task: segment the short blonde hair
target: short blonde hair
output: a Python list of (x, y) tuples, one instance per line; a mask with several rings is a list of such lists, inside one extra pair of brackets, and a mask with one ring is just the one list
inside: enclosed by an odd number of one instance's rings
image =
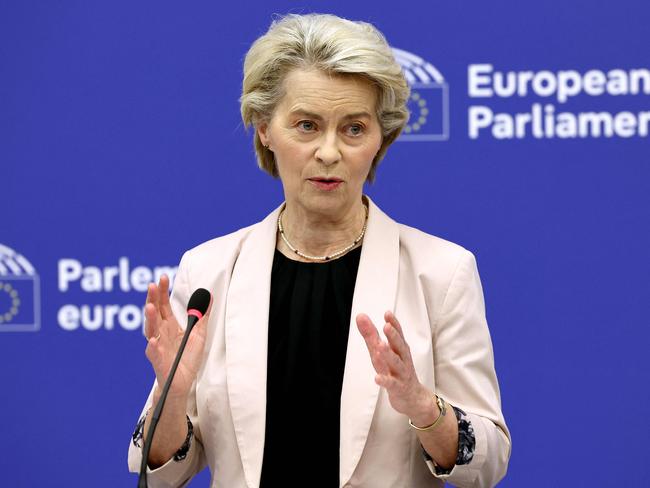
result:
[[(269, 122), (276, 107), (283, 97), (284, 81), (287, 74), (295, 68), (317, 69), (330, 74), (362, 76), (370, 81), (378, 89), (377, 117), (382, 130), (383, 140), (380, 148), (373, 161), (367, 180), (373, 182), (378, 163), (384, 156), (388, 147), (395, 141), (406, 124), (409, 116), (406, 106), (410, 91), (400, 65), (396, 61), (391, 49), (382, 33), (369, 23), (344, 19), (330, 14), (289, 14), (272, 22), (268, 31), (254, 42), (245, 57), (242, 93), (240, 100), (241, 116), (246, 127)], [(255, 130), (254, 145), (259, 167), (277, 178), (278, 172), (273, 153), (262, 144), (258, 134)]]

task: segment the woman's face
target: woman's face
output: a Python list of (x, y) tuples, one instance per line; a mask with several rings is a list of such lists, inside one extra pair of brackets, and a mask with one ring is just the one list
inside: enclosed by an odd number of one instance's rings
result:
[(361, 201), (362, 189), (374, 158), (380, 148), (382, 140), (381, 130), (376, 114), (377, 90), (370, 82), (360, 77), (348, 76), (332, 76), (316, 70), (295, 69), (284, 80), (285, 95), (277, 107), (269, 123), (258, 125), (258, 131), (262, 142), (273, 151), (288, 205), (299, 205), (305, 212), (333, 217), (344, 214)]

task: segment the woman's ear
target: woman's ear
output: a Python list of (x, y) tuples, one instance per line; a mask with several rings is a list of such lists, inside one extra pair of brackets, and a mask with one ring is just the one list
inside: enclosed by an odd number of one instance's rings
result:
[(268, 130), (268, 123), (264, 122), (260, 122), (256, 127), (256, 130), (260, 139), (261, 143), (265, 146), (268, 147), (269, 143)]

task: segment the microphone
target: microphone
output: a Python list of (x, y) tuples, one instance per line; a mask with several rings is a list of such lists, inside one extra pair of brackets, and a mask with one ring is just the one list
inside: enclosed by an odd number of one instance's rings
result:
[[(194, 326), (203, 316), (206, 312), (210, 302), (211, 296), (209, 291), (203, 288), (198, 288), (191, 296), (187, 308), (188, 319), (187, 326), (187, 330), (191, 330)], [(182, 343), (181, 348), (184, 347)]]
[(158, 403), (152, 414), (151, 422), (149, 430), (144, 440), (142, 457), (138, 482), (138, 488), (147, 488), (147, 461), (156, 427), (162, 412), (172, 381), (177, 369), (191, 331), (197, 322), (203, 317), (207, 310), (209, 305), (211, 296), (209, 291), (203, 288), (199, 288), (193, 292), (187, 306), (187, 326), (176, 356), (164, 386)]

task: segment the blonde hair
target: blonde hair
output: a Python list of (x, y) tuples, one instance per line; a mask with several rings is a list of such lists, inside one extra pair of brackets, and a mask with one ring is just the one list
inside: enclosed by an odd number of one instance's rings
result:
[[(268, 31), (254, 42), (245, 57), (242, 93), (240, 100), (241, 116), (246, 127), (269, 122), (276, 107), (284, 95), (284, 78), (294, 68), (317, 69), (330, 74), (363, 76), (376, 86), (378, 92), (377, 117), (382, 130), (383, 140), (381, 146), (372, 163), (367, 180), (373, 182), (378, 163), (382, 160), (388, 147), (396, 140), (407, 122), (409, 114), (406, 105), (410, 91), (400, 65), (396, 62), (391, 49), (382, 33), (369, 23), (349, 20), (328, 14), (289, 14), (273, 21)], [(262, 144), (259, 135), (255, 130), (254, 145), (259, 167), (277, 178), (278, 172), (273, 153)]]

